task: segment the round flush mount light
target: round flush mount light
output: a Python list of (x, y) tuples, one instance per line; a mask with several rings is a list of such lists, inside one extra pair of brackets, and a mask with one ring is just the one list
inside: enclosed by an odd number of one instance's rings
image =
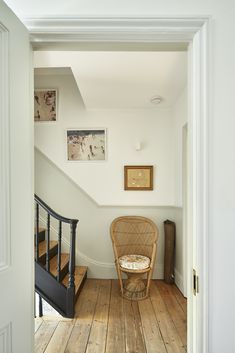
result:
[(154, 95), (156, 96), (153, 96), (150, 100), (151, 103), (155, 105), (156, 105), (160, 104), (163, 100), (164, 99), (160, 96), (158, 95)]

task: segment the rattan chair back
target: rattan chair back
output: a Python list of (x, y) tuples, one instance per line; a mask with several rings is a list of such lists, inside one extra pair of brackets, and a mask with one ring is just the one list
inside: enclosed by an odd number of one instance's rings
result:
[(124, 255), (136, 254), (146, 256), (150, 258), (152, 257), (153, 248), (153, 244), (157, 242), (158, 234), (158, 230), (155, 224), (149, 219), (144, 217), (136, 216), (124, 216), (115, 219), (111, 225), (111, 236), (113, 244), (116, 254), (118, 258)]

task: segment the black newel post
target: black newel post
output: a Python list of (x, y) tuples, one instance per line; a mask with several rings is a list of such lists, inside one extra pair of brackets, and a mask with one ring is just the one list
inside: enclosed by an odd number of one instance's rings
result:
[(74, 278), (75, 268), (75, 262), (76, 242), (76, 232), (77, 220), (72, 220), (70, 224), (70, 249), (69, 270), (69, 283), (67, 291), (67, 307), (68, 317), (73, 317), (74, 315), (75, 292), (75, 282)]

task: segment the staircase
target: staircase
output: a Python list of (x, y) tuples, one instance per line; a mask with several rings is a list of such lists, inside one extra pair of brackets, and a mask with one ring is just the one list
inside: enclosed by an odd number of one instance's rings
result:
[[(66, 218), (58, 214), (54, 211), (43, 201), (35, 194), (35, 282), (35, 290), (39, 295), (40, 300), (39, 305), (41, 308), (41, 297), (45, 300), (57, 311), (64, 317), (74, 318), (75, 304), (87, 275), (87, 267), (83, 266), (75, 266), (76, 236), (76, 229), (78, 220)], [(63, 236), (63, 224), (68, 224), (70, 228), (70, 236), (69, 253), (62, 252)], [(53, 219), (53, 229), (54, 231), (56, 222), (58, 226), (57, 239), (51, 240), (51, 222)], [(47, 226), (44, 228), (40, 228), (40, 213), (41, 209), (46, 217)]]

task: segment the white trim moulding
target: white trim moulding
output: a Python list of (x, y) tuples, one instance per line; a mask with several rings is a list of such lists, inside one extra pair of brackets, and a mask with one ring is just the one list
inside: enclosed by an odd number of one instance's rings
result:
[(9, 122), (10, 124), (9, 107), (9, 79), (8, 52), (9, 34), (7, 29), (0, 22), (0, 78), (1, 76), (0, 85), (0, 245), (0, 271), (6, 270), (10, 265), (10, 181), (9, 183), (10, 175), (10, 129)]
[(156, 18), (152, 17), (144, 18), (134, 18), (129, 17), (119, 18), (92, 18), (60, 17), (52, 16), (54, 17), (34, 18), (25, 18), (23, 21), (30, 33), (31, 42), (39, 44), (40, 42), (44, 44), (48, 42), (54, 43), (73, 42), (87, 43), (108, 42), (136, 43), (171, 42), (188, 42), (192, 40), (195, 34), (204, 24), (208, 17), (202, 17)]
[(0, 351), (3, 353), (11, 353), (12, 351), (12, 334), (11, 323), (8, 324), (2, 328), (0, 328), (0, 348), (2, 348), (4, 349)]

